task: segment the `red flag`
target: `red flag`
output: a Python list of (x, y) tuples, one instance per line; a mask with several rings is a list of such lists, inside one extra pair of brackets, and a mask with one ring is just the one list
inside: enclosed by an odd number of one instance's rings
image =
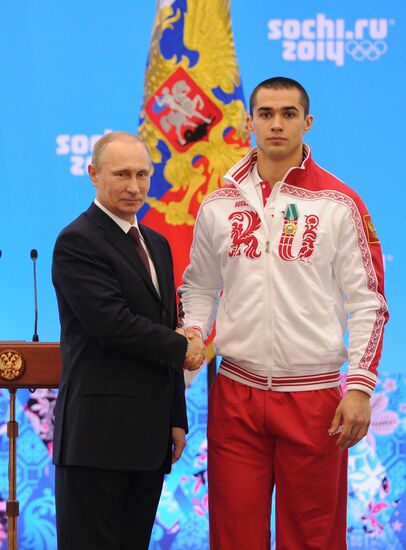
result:
[(139, 133), (149, 147), (154, 167), (149, 198), (140, 214), (142, 222), (164, 234), (170, 242), (174, 258), (176, 285), (180, 284), (182, 274), (188, 263), (195, 219), (200, 204), (207, 195), (221, 186), (223, 174), (249, 150), (249, 138), (246, 126), (246, 112), (231, 30), (230, 2), (226, 0), (207, 0), (200, 2), (189, 0), (160, 0), (158, 4), (145, 76), (144, 105), (141, 114)]

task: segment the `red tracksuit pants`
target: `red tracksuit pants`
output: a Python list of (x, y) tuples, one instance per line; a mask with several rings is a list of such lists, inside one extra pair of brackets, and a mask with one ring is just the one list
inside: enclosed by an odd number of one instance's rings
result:
[(270, 523), (272, 492), (276, 489), (276, 550), (346, 550), (347, 459), (348, 453), (340, 451), (336, 444), (337, 436), (329, 436), (328, 429), (342, 395), (339, 388), (297, 392), (279, 392), (256, 389), (230, 379), (223, 375), (217, 375), (209, 395), (208, 442), (208, 464), (210, 543), (211, 550), (270, 550)]

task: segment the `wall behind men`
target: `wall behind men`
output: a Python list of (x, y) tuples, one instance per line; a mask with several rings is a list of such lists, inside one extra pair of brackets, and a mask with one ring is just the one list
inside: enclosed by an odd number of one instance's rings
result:
[[(86, 175), (86, 163), (94, 140), (108, 130), (136, 131), (143, 92), (143, 77), (156, 6), (154, 2), (122, 0), (118, 3), (73, 0), (62, 2), (22, 0), (18, 3), (7, 0), (2, 3), (0, 45), (2, 68), (0, 79), (0, 122), (1, 180), (0, 243), (3, 254), (0, 260), (0, 339), (31, 339), (33, 330), (32, 264), (29, 255), (31, 248), (38, 249), (39, 334), (41, 340), (59, 340), (59, 321), (50, 275), (52, 247), (58, 232), (88, 206), (95, 193)], [(311, 0), (305, 3), (233, 0), (232, 19), (237, 54), (246, 98), (257, 82), (270, 76), (283, 75), (298, 79), (309, 91), (315, 122), (308, 139), (317, 162), (357, 189), (367, 204), (382, 242), (387, 272), (387, 292), (391, 313), (384, 353), (383, 369), (397, 369), (402, 352), (405, 266), (405, 243), (403, 226), (404, 182), (403, 162), (406, 88), (405, 65), (405, 4), (392, 0), (385, 2), (359, 0), (334, 3)]]

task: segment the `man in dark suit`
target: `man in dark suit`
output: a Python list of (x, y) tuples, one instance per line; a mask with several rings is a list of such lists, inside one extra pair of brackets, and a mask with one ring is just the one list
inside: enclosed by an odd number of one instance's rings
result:
[(192, 371), (203, 362), (204, 352), (200, 340), (190, 331), (176, 330), (176, 306), (171, 253), (166, 239), (156, 232), (137, 223), (136, 214), (145, 202), (150, 183), (151, 161), (146, 147), (139, 138), (124, 132), (113, 132), (100, 139), (94, 147), (89, 175), (96, 189), (96, 198), (91, 207), (61, 232), (55, 244), (52, 273), (60, 313), (63, 368), (55, 415), (54, 460), (56, 467), (56, 497), (58, 550), (124, 550), (147, 549), (165, 474), (184, 450), (187, 425), (182, 366)]

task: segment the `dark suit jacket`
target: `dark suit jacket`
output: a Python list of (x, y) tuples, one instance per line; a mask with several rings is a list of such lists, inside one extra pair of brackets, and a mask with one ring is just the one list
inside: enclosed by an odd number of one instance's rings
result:
[(171, 427), (187, 427), (183, 373), (182, 368), (187, 346), (186, 339), (172, 330), (176, 327), (176, 306), (171, 253), (166, 239), (156, 232), (140, 224), (140, 229), (154, 262), (159, 282), (161, 298), (157, 293), (149, 276), (130, 239), (115, 222), (93, 203), (89, 209), (61, 232), (55, 244), (52, 272), (58, 303), (61, 325), (61, 345), (63, 368), (55, 415), (54, 446), (54, 463), (58, 465), (78, 465), (120, 470), (156, 470), (164, 464), (170, 471), (170, 451)]

